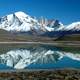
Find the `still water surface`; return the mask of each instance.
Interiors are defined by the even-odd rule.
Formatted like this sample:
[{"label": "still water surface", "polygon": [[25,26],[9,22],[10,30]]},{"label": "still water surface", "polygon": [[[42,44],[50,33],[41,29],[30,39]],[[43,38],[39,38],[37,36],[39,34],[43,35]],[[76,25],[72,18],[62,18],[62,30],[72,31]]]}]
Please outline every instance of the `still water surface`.
[{"label": "still water surface", "polygon": [[0,47],[0,69],[52,69],[67,68],[80,68],[80,48],[69,47],[63,46],[65,47],[58,47],[57,45],[57,47],[50,45],[44,44],[46,45],[40,44],[42,45],[36,44],[37,45],[31,44],[11,44],[5,45],[7,44],[1,44]]}]

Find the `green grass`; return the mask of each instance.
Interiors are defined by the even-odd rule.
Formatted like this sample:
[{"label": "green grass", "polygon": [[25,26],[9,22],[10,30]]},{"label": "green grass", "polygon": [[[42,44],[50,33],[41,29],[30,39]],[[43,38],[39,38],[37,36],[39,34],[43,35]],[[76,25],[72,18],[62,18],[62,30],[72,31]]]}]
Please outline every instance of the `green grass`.
[{"label": "green grass", "polygon": [[78,53],[76,54],[80,54],[80,47],[61,47],[61,50],[67,52],[71,52],[75,54]]},{"label": "green grass", "polygon": [[80,34],[74,34],[72,35],[67,35],[63,37],[61,37],[55,40],[58,41],[80,41]]}]

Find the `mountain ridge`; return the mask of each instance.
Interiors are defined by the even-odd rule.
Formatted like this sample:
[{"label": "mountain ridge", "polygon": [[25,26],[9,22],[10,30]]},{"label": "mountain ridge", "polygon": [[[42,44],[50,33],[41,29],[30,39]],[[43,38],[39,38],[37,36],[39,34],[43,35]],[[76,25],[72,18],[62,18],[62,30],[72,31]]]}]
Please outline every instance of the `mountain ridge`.
[{"label": "mountain ridge", "polygon": [[[44,31],[53,31],[55,26],[55,28],[61,26],[62,26],[64,25],[57,20],[53,21],[49,23],[48,22],[43,20],[43,18],[40,22],[36,19],[35,19],[28,15],[23,12],[17,12],[3,17],[2,17],[0,21],[1,21],[0,28],[5,29],[5,30],[10,31],[10,30],[13,31],[13,30],[20,31],[27,31],[25,32],[29,31],[29,30],[34,28],[35,31],[36,29],[36,31],[40,29]],[[51,26],[46,26],[49,25]],[[16,26],[16,27],[15,28],[15,26]],[[24,26],[25,26],[25,27],[24,28]],[[27,27],[27,28],[26,29],[26,27]],[[8,29],[7,30],[7,28],[8,28]]]},{"label": "mountain ridge", "polygon": [[12,35],[18,34],[22,34],[20,35],[25,34],[27,36],[34,36],[38,37],[38,36],[42,37],[46,37],[55,38],[55,39],[61,37],[63,37],[67,35],[78,34],[80,34],[80,22],[75,22],[71,24],[66,26],[62,24],[59,20],[49,20],[45,18],[41,17],[41,19],[38,19],[34,18],[27,14],[21,11],[17,12],[15,12],[15,13],[4,16],[0,18],[0,31],[3,30],[8,31],[8,33],[12,34],[10,35],[14,34]]}]

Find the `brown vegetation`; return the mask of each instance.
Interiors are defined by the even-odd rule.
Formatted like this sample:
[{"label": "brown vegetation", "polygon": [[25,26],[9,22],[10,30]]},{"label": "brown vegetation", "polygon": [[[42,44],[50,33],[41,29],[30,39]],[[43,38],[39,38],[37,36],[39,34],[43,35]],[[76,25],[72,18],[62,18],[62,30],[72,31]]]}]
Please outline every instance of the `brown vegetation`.
[{"label": "brown vegetation", "polygon": [[68,69],[70,70],[58,70],[44,71],[32,71],[28,72],[30,71],[20,72],[1,72],[0,75],[0,80],[80,80],[80,70],[72,70]]}]

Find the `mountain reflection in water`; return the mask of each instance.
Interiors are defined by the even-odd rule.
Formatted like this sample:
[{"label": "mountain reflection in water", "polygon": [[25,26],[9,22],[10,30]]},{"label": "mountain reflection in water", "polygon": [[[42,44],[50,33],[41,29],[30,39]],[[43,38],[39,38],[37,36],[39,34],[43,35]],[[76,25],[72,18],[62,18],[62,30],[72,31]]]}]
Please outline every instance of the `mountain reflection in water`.
[{"label": "mountain reflection in water", "polygon": [[0,63],[10,67],[12,67],[16,69],[25,69],[23,68],[30,69],[53,69],[57,68],[55,69],[60,68],[80,68],[80,54],[76,52],[77,53],[71,52],[67,51],[69,52],[63,51],[60,47],[56,47],[47,45],[40,45],[36,47],[33,46],[28,48],[27,46],[25,49],[23,47],[21,48],[12,49],[3,54],[0,55]]}]

